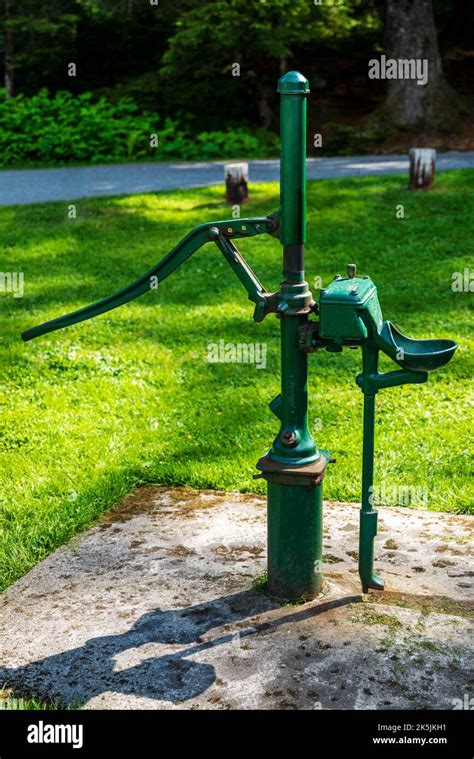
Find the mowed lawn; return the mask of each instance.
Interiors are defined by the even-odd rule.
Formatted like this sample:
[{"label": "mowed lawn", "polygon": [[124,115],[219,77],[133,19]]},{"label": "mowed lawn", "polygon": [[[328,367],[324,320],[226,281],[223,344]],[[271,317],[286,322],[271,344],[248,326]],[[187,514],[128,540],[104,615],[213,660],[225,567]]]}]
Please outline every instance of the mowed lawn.
[{"label": "mowed lawn", "polygon": [[[20,331],[104,297],[144,273],[197,224],[231,216],[220,187],[197,190],[77,202],[77,219],[69,219],[67,203],[0,209],[1,272],[24,271],[24,298],[0,292],[2,327],[0,335],[0,479],[2,584],[3,588],[140,483],[264,492],[265,482],[252,480],[256,461],[271,443],[278,426],[267,405],[279,393],[279,322],[272,315],[259,325],[252,321],[253,306],[216,247],[208,244],[154,291],[108,314],[23,345]],[[377,400],[376,483],[388,492],[426,488],[429,509],[465,513],[472,509],[473,342],[472,292],[452,292],[452,272],[474,271],[471,240],[474,215],[474,172],[454,171],[438,175],[433,191],[409,192],[404,176],[322,181],[308,184],[307,280],[313,285],[317,276],[326,284],[351,261],[376,281],[384,315],[411,337],[453,337],[461,345],[450,365],[431,376],[427,385],[398,387],[380,392]],[[320,446],[331,450],[338,462],[330,467],[324,485],[325,499],[359,500],[363,396],[354,381],[360,367],[360,352],[347,350],[340,354],[319,353],[310,356],[310,423]],[[261,236],[237,244],[268,289],[278,289],[282,250],[274,238]],[[208,363],[208,344],[218,342],[267,344],[266,369],[250,364]],[[251,186],[251,201],[243,210],[249,216],[270,213],[278,208],[278,184]],[[398,204],[404,205],[405,219],[395,218]]]}]

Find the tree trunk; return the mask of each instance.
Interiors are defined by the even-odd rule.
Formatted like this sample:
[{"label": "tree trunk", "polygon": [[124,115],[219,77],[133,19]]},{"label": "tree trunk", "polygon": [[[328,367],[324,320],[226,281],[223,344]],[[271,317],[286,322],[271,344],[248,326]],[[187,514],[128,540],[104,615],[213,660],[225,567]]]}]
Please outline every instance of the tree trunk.
[{"label": "tree trunk", "polygon": [[409,186],[413,189],[430,189],[433,185],[435,176],[436,154],[436,150],[432,149],[426,149],[414,148],[409,151],[410,173]]},{"label": "tree trunk", "polygon": [[265,130],[269,128],[273,120],[273,112],[270,103],[270,99],[273,94],[273,90],[271,87],[261,84],[257,86],[258,98],[258,105],[260,121]]},{"label": "tree trunk", "polygon": [[421,61],[426,61],[427,84],[419,84],[416,78],[401,78],[387,79],[387,97],[383,108],[387,121],[396,126],[423,128],[446,129],[452,128],[459,114],[459,105],[456,94],[444,78],[433,14],[432,0],[386,0],[385,11],[385,51],[387,60],[392,59],[398,62],[410,60]]},{"label": "tree trunk", "polygon": [[235,163],[224,165],[224,173],[226,184],[226,202],[232,205],[241,205],[248,202],[248,163]]},{"label": "tree trunk", "polygon": [[14,51],[12,30],[9,24],[11,18],[10,7],[10,0],[4,0],[4,70],[6,94],[6,99],[14,97],[14,79],[13,56]]}]

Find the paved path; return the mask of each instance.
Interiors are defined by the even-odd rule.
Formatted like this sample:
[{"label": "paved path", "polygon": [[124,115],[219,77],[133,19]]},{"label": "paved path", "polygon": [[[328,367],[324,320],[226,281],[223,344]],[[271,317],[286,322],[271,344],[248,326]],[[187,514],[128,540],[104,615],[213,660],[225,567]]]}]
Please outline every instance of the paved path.
[{"label": "paved path", "polygon": [[[223,167],[225,162],[219,161],[201,162],[125,164],[70,168],[0,171],[0,206],[62,200],[66,201],[81,198],[145,193],[160,190],[167,190],[223,184]],[[333,157],[308,159],[308,178],[313,179],[353,177],[384,174],[403,173],[408,171],[408,159],[406,155],[385,156]],[[279,180],[279,160],[249,160],[250,183]],[[466,152],[452,151],[438,155],[437,169],[441,171],[456,168],[474,168],[474,151]]]}]

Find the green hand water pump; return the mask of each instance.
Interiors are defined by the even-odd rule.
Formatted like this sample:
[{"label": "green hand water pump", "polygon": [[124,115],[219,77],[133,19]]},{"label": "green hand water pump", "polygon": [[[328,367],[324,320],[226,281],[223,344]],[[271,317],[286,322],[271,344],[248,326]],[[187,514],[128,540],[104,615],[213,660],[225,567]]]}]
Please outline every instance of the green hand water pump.
[{"label": "green hand water pump", "polygon": [[[380,389],[404,384],[426,382],[429,371],[447,364],[458,346],[452,340],[414,340],[406,337],[389,322],[383,320],[375,285],[369,277],[357,277],[355,265],[349,265],[347,278],[338,277],[320,293],[318,303],[313,298],[304,276],[304,248],[306,232],[306,102],[309,89],[308,80],[298,72],[289,72],[279,80],[278,89],[281,96],[281,147],[280,210],[270,216],[211,222],[195,228],[164,258],[137,281],[101,301],[25,331],[21,336],[25,341],[102,314],[144,294],[161,282],[203,245],[210,242],[215,244],[237,276],[255,305],[254,318],[258,323],[269,313],[276,314],[281,326],[281,393],[269,405],[280,422],[280,429],[271,447],[257,463],[258,475],[268,482],[268,589],[271,594],[284,598],[314,597],[322,587],[322,482],[331,454],[318,448],[308,426],[308,399],[307,378],[308,354],[320,349],[336,352],[360,346],[362,353],[362,371],[356,380],[364,395],[362,503],[360,515],[359,569],[363,591],[384,588],[383,580],[374,572],[374,540],[377,530],[377,513],[372,504],[375,396]],[[283,279],[278,292],[270,293],[264,287],[236,248],[234,240],[268,233],[279,240],[283,248]],[[381,350],[402,368],[383,374],[378,374],[378,357]]]}]

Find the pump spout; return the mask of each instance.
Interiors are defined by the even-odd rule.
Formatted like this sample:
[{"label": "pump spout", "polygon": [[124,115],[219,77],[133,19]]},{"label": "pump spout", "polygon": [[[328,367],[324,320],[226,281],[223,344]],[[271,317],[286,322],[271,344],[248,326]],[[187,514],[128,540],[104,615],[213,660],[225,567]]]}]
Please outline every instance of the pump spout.
[{"label": "pump spout", "polygon": [[375,339],[379,348],[403,368],[412,371],[421,371],[428,372],[441,368],[451,360],[458,346],[455,341],[447,339],[414,339],[402,334],[390,321],[384,321],[380,330],[375,333]]}]

